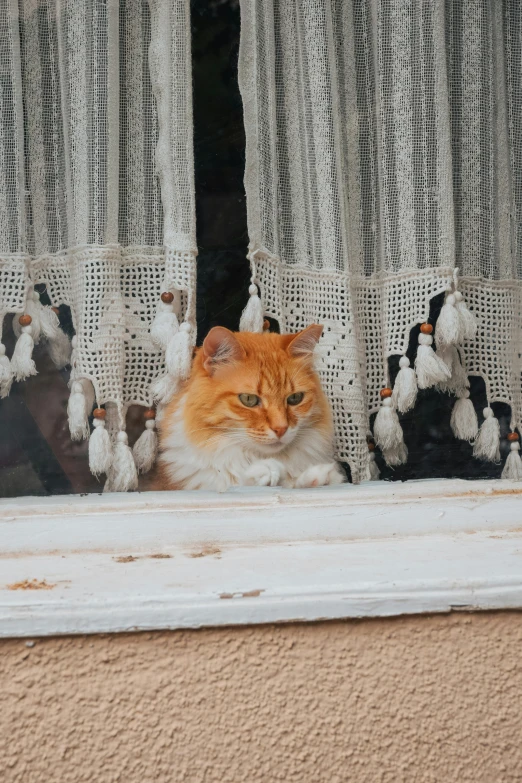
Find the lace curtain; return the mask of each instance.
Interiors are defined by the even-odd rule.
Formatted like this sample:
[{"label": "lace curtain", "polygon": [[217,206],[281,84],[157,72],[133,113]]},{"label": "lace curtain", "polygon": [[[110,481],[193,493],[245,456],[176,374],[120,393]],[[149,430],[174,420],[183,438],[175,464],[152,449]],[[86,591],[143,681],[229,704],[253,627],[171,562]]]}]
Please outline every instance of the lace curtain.
[{"label": "lace curtain", "polygon": [[[374,436],[391,466],[407,459],[397,414],[414,404],[416,387],[438,386],[456,397],[452,426],[456,435],[475,442],[475,456],[498,461],[498,425],[490,405],[477,419],[467,391],[469,374],[483,377],[489,403],[504,402],[512,407],[512,431],[522,423],[522,313],[522,7],[517,0],[307,0],[241,0],[242,25],[239,70],[247,138],[246,184],[253,283],[258,285],[265,313],[277,319],[283,332],[297,330],[314,321],[326,325],[319,349],[319,368],[334,410],[338,457],[349,462],[355,482],[376,473],[367,445],[370,415],[377,412]],[[411,328],[428,321],[430,300],[446,291],[439,323],[421,326],[418,352],[406,355]],[[512,463],[505,476],[522,479],[516,432],[511,432]],[[396,353],[404,357],[392,393],[387,359]]]},{"label": "lace curtain", "polygon": [[[184,369],[181,365],[195,338],[195,216],[193,171],[190,12],[188,0],[33,0],[0,0],[0,325],[6,313],[15,313],[14,328],[19,338],[10,361],[0,346],[0,392],[7,395],[13,378],[20,380],[36,372],[31,356],[32,344],[44,339],[57,366],[72,363],[69,423],[73,438],[89,437],[90,417],[94,404],[96,433],[90,452],[92,472],[108,474],[107,489],[127,489],[136,487],[136,469],[124,435],[126,409],[131,403],[147,406],[167,398]],[[33,285],[43,283],[52,305],[69,304],[76,334],[70,347],[53,310],[42,302]],[[150,467],[155,446],[153,412],[148,412],[145,439],[135,454],[138,470]],[[172,356],[165,366],[169,345]]]}]

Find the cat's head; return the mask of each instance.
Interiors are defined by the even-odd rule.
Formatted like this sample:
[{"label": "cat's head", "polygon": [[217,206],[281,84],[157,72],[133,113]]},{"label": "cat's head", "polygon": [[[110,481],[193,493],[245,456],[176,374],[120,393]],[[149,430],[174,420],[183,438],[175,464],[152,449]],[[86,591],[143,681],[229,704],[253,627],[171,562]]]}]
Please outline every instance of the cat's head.
[{"label": "cat's head", "polygon": [[213,328],[196,354],[190,379],[185,392],[185,429],[190,438],[201,446],[214,449],[228,444],[255,451],[264,456],[276,455],[312,428],[322,429],[326,438],[331,432],[330,411],[313,365],[313,352],[322,332],[323,326],[313,325],[298,334],[282,335],[266,332],[261,334],[247,333],[234,333],[222,327]]}]

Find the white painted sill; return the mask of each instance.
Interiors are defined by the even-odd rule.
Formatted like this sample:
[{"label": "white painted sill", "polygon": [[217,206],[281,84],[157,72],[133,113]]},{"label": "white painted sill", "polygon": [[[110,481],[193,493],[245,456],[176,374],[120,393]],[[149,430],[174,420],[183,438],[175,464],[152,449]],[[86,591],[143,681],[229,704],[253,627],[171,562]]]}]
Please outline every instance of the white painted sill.
[{"label": "white painted sill", "polygon": [[[243,489],[222,494],[191,492],[25,498],[0,501],[0,637],[109,632],[381,616],[459,610],[522,608],[522,484],[499,481],[415,481],[404,484],[380,482],[315,490]],[[50,589],[32,589],[42,583]]]}]

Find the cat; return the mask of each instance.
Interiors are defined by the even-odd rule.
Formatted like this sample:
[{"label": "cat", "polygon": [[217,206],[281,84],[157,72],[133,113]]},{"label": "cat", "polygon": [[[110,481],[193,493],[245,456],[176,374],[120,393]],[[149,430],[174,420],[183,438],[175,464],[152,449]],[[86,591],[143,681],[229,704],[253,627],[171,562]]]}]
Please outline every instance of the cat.
[{"label": "cat", "polygon": [[342,483],[347,479],[333,458],[333,428],[331,412],[313,365],[313,352],[322,332],[323,326],[313,325],[296,334],[282,335],[266,331],[260,334],[243,332],[235,333],[223,327],[212,327],[194,358],[190,378],[158,417],[159,455],[157,471],[150,488],[159,490],[196,489],[223,491],[232,486],[250,485],[295,487],[300,488]]}]

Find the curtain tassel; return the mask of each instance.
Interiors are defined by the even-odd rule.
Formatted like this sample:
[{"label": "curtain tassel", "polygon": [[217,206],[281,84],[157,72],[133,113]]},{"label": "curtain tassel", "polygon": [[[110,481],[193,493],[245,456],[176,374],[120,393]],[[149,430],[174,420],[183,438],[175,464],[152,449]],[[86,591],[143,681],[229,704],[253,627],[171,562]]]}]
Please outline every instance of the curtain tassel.
[{"label": "curtain tassel", "polygon": [[116,437],[116,442],[112,464],[108,472],[107,479],[104,488],[104,492],[124,492],[137,490],[138,486],[138,475],[132,452],[128,444],[128,439],[127,434],[123,431],[119,431]]},{"label": "curtain tassel", "polygon": [[408,450],[403,440],[397,446],[383,451],[383,456],[387,465],[391,467],[395,467],[406,463],[408,458]]},{"label": "curtain tassel", "polygon": [[106,411],[101,408],[96,408],[93,412],[94,419],[93,424],[94,429],[89,439],[89,445],[88,449],[89,457],[89,466],[92,473],[96,476],[102,473],[108,473],[112,463],[113,457],[113,449],[111,439],[105,425]]},{"label": "curtain tassel", "polygon": [[369,454],[369,471],[370,481],[376,481],[380,480],[380,472],[376,460],[375,454],[372,450]]},{"label": "curtain tassel", "polygon": [[456,438],[472,442],[477,437],[478,429],[478,422],[475,410],[473,404],[469,398],[470,392],[466,389],[459,394],[459,398],[455,403],[451,414],[450,425]]},{"label": "curtain tassel", "polygon": [[18,322],[20,326],[20,335],[17,340],[11,361],[11,370],[14,377],[17,381],[20,381],[37,374],[36,366],[32,358],[32,354],[34,346],[32,319],[31,315],[25,314],[18,318]]},{"label": "curtain tassel", "polygon": [[456,299],[455,295],[450,293],[446,295],[445,302],[438,317],[436,325],[436,335],[437,346],[455,345],[461,342],[461,323],[458,312],[456,308]]},{"label": "curtain tassel", "polygon": [[176,379],[185,380],[189,377],[191,369],[193,349],[192,332],[192,326],[187,322],[182,323],[177,332],[170,340],[166,350],[166,364],[168,372]]},{"label": "curtain tassel", "polygon": [[157,403],[164,405],[168,404],[173,398],[177,392],[179,387],[179,384],[177,380],[168,374],[164,374],[151,383],[150,390],[153,400]]},{"label": "curtain tassel", "polygon": [[522,460],[519,453],[520,446],[519,443],[519,435],[515,432],[508,433],[508,440],[510,443],[510,452],[507,457],[505,465],[501,475],[501,479],[508,479],[518,481],[522,481]]},{"label": "curtain tassel", "polygon": [[417,381],[419,389],[426,389],[450,379],[451,372],[443,360],[432,349],[433,339],[432,335],[433,329],[433,325],[424,322],[420,327],[421,331],[418,338],[418,346],[415,364],[415,370],[417,377]]},{"label": "curtain tassel", "polygon": [[165,351],[170,341],[179,330],[179,325],[177,317],[174,311],[174,295],[171,291],[166,291],[161,294],[160,300],[150,331],[151,338],[156,345]]},{"label": "curtain tassel", "polygon": [[[39,344],[41,332],[41,311],[40,298],[38,292],[33,289],[28,291],[24,310],[24,314],[31,317],[32,337],[35,346]],[[15,317],[13,320],[13,330],[17,338],[19,338],[22,332],[22,326],[20,319]]]},{"label": "curtain tassel", "polygon": [[478,433],[473,450],[473,456],[482,459],[493,462],[499,462],[500,458],[500,429],[498,421],[495,417],[493,411],[490,407],[486,407],[483,411],[484,421]]},{"label": "curtain tassel", "polygon": [[156,458],[158,446],[158,437],[156,431],[155,411],[152,408],[145,411],[144,415],[145,421],[145,429],[134,445],[133,449],[133,453],[136,466],[139,473],[147,473],[153,466]]},{"label": "curtain tassel", "polygon": [[8,396],[13,380],[13,373],[10,361],[6,354],[6,350],[4,344],[0,342],[0,400]]},{"label": "curtain tassel", "polygon": [[461,341],[466,340],[472,340],[475,338],[477,330],[477,322],[475,316],[468,308],[460,291],[456,290],[454,294],[456,301],[456,307],[460,323],[460,327]]},{"label": "curtain tassel", "polygon": [[263,309],[257,286],[252,282],[249,288],[249,299],[246,306],[243,311],[240,321],[240,331],[262,333],[264,328],[264,318]]},{"label": "curtain tassel", "polygon": [[400,413],[405,413],[412,409],[415,405],[418,390],[416,373],[410,366],[410,362],[407,356],[403,355],[399,363],[400,369],[395,381],[392,398],[393,402]]},{"label": "curtain tassel", "polygon": [[89,379],[82,379],[73,381],[69,398],[67,411],[70,434],[72,440],[82,440],[89,437],[89,427],[88,418],[92,410],[94,402],[94,390],[92,384]]},{"label": "curtain tassel", "polygon": [[45,306],[41,306],[40,318],[42,333],[48,342],[48,352],[53,362],[58,369],[62,369],[70,363],[71,359],[72,347],[71,342],[68,337],[61,328],[56,308]]},{"label": "curtain tassel", "polygon": [[392,390],[389,388],[383,388],[380,393],[382,403],[375,420],[374,425],[374,435],[376,444],[380,447],[383,452],[395,450],[403,441],[403,433],[392,399]]},{"label": "curtain tassel", "polygon": [[450,344],[449,346],[437,347],[436,355],[440,358],[449,369],[451,374],[449,378],[438,384],[438,388],[444,392],[456,394],[458,397],[462,397],[463,393],[469,386],[469,382],[465,367],[462,363],[458,348]]}]

